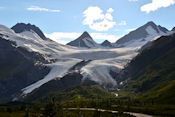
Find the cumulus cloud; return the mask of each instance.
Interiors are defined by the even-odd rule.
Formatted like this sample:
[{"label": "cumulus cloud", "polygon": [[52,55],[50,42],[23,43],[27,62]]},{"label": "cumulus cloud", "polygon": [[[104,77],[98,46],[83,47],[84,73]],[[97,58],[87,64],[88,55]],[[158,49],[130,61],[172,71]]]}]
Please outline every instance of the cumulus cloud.
[{"label": "cumulus cloud", "polygon": [[42,8],[38,6],[32,6],[28,8],[27,9],[27,10],[32,11],[42,11],[49,12],[53,12],[57,13],[61,11],[59,10],[55,10],[46,8]]},{"label": "cumulus cloud", "polygon": [[111,13],[115,10],[113,8],[109,8],[107,11],[109,13]]},{"label": "cumulus cloud", "polygon": [[106,31],[113,27],[115,24],[116,26],[116,22],[114,21],[113,20],[112,12],[115,11],[111,8],[109,8],[106,13],[106,15],[103,11],[103,10],[96,6],[94,7],[95,6],[91,6],[87,8],[83,13],[83,14],[85,18],[83,21],[84,26],[85,25],[88,25],[90,29],[92,29],[98,31]]},{"label": "cumulus cloud", "polygon": [[[82,33],[70,32],[56,32],[49,34],[45,34],[46,36],[47,37],[59,43],[64,44],[65,44],[71,41],[72,40],[73,40],[79,37]],[[104,33],[90,33],[90,34],[95,41],[101,40],[99,41],[107,40],[111,42],[116,42],[116,39],[117,41],[120,37],[124,36],[122,35],[118,36],[110,34]]]},{"label": "cumulus cloud", "polygon": [[142,12],[150,13],[151,11],[155,11],[159,9],[160,8],[165,7],[163,8],[168,7],[175,4],[175,1],[173,0],[152,0],[152,3],[149,3],[142,6],[141,9]]}]

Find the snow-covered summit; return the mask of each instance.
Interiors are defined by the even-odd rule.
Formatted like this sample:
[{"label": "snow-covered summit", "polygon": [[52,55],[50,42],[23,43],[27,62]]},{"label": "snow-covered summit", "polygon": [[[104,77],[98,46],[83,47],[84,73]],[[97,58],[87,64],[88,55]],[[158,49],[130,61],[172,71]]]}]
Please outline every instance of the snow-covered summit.
[{"label": "snow-covered summit", "polygon": [[166,34],[169,32],[167,29],[159,25],[157,25],[153,22],[151,21],[133,31],[123,37],[118,40],[115,44],[116,47],[140,47],[147,43],[149,41],[150,41],[156,37],[159,36]]},{"label": "snow-covered summit", "polygon": [[95,42],[89,34],[89,33],[85,31],[81,36],[74,40],[68,43],[67,45],[78,47],[93,48],[98,48],[101,46]]}]

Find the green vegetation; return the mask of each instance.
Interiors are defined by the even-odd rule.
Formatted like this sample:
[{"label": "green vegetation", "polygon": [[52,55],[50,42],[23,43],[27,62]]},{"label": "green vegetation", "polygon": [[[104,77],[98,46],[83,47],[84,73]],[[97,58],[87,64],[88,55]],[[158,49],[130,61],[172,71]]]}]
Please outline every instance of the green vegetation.
[{"label": "green vegetation", "polygon": [[115,95],[111,93],[106,91],[103,89],[97,87],[85,86],[74,86],[76,87],[69,88],[61,91],[51,92],[39,99],[36,101],[42,102],[46,102],[50,101],[51,96],[52,97],[55,97],[55,100],[61,102],[71,101],[74,100],[78,99],[85,100],[94,99],[92,100],[99,99],[114,98],[115,96]]},{"label": "green vegetation", "polygon": [[[132,116],[125,114],[121,111],[118,113],[114,113],[103,111],[105,112],[97,110],[80,110],[81,105],[81,101],[77,101],[79,108],[78,106],[76,110],[72,110],[68,108],[70,107],[65,107],[69,105],[66,105],[62,104],[56,101],[55,102],[55,98],[52,98],[51,101],[45,104],[39,103],[31,103],[26,104],[18,102],[10,104],[4,104],[0,106],[0,117],[39,117],[37,116],[44,117],[83,117],[81,116],[86,117],[132,117]],[[101,105],[103,104],[99,102],[99,105]],[[73,104],[72,107],[74,106]],[[92,102],[91,103],[92,105]]]},{"label": "green vegetation", "polygon": [[[96,87],[77,86],[65,90],[51,93],[45,96],[40,99],[36,100],[32,103],[22,103],[18,102],[3,104],[0,105],[0,114],[4,116],[5,117],[7,117],[11,115],[13,117],[12,115],[20,117],[36,117],[40,115],[40,117],[45,117],[49,116],[56,117],[81,117],[81,115],[84,117],[98,117],[100,112],[101,117],[123,117],[127,116],[128,117],[130,115],[126,115],[122,113],[125,112],[133,112],[144,113],[152,115],[171,116],[175,116],[175,106],[173,105],[159,105],[152,102],[146,102],[136,98],[123,97],[119,98],[115,97],[113,94],[106,91],[102,89],[100,89]],[[79,108],[93,108],[97,109],[114,110],[119,111],[119,113],[101,112],[93,110],[79,110]],[[77,108],[77,110],[70,110],[67,108]],[[61,96],[60,95],[64,95],[65,99]],[[92,96],[93,98],[90,97]]]},{"label": "green vegetation", "polygon": [[[123,83],[124,84],[120,87],[121,89],[122,90],[118,91],[119,96],[119,100],[120,99],[126,102],[125,103],[124,105],[120,107],[123,110],[127,110],[135,112],[147,113],[152,115],[171,116],[175,116],[175,61],[175,35],[170,35],[172,36],[163,36],[161,37],[157,40],[153,42],[153,45],[148,48],[144,50],[137,56],[126,66],[124,70],[122,70],[120,75],[120,79]],[[126,103],[129,103],[128,108]]]},{"label": "green vegetation", "polygon": [[151,103],[158,104],[162,104],[169,105],[167,104],[174,105],[175,103],[175,53],[175,40],[174,36],[164,36],[153,42],[152,46],[144,50],[129,63],[124,70],[126,72],[120,77],[127,80],[127,84],[125,84],[119,94],[122,97],[126,97],[130,96],[132,98],[136,98],[137,100],[144,101],[148,103],[153,102]]}]

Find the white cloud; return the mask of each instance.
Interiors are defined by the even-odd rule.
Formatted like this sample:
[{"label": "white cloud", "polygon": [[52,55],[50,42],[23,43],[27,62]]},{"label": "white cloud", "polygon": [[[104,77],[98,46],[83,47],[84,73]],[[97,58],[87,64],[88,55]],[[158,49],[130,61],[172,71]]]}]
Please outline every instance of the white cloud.
[{"label": "white cloud", "polygon": [[106,19],[102,20],[104,21],[93,23],[95,24],[89,25],[90,28],[95,30],[98,31],[106,31],[113,27],[116,23],[108,20]]},{"label": "white cloud", "polygon": [[127,0],[130,2],[137,2],[139,0]]},{"label": "white cloud", "polygon": [[55,10],[46,8],[42,8],[38,6],[32,6],[28,8],[27,9],[27,10],[32,11],[39,11],[52,12],[56,12],[57,13],[61,11],[59,10]]},{"label": "white cloud", "polygon": [[110,20],[111,22],[113,20],[113,16],[109,13],[105,13],[107,14],[105,15],[106,19]]},{"label": "white cloud", "polygon": [[124,21],[122,21],[117,25],[121,25],[119,26],[123,25],[127,25],[126,21],[122,20]]},{"label": "white cloud", "polygon": [[87,8],[83,13],[83,14],[85,18],[83,22],[84,25],[88,25],[90,29],[92,29],[98,31],[106,31],[113,27],[116,23],[117,22],[113,21],[113,16],[111,15],[114,10],[111,8],[108,9],[106,14],[103,13],[103,10],[96,6],[94,7],[95,6],[91,6]]},{"label": "white cloud", "polygon": [[102,10],[98,7],[89,7],[88,9],[83,12],[83,14],[85,18],[83,22],[84,25],[92,25],[96,19],[97,20],[104,19],[104,15]]},{"label": "white cloud", "polygon": [[[73,40],[79,37],[82,33],[70,32],[56,32],[49,34],[45,34],[46,36],[47,37],[57,42],[62,44],[66,44],[67,43],[71,41],[69,40]],[[118,36],[110,34],[104,33],[90,33],[90,34],[94,40],[98,42],[98,40],[102,41],[103,40],[107,40],[111,42],[116,42],[119,38],[123,36],[123,35]]]},{"label": "white cloud", "polygon": [[142,12],[150,13],[151,11],[155,11],[159,9],[160,8],[165,7],[163,8],[168,7],[174,4],[175,4],[175,1],[173,0],[152,0],[152,3],[149,3],[142,6],[141,9]]},{"label": "white cloud", "polygon": [[111,13],[115,10],[113,8],[109,8],[107,11],[109,13]]}]

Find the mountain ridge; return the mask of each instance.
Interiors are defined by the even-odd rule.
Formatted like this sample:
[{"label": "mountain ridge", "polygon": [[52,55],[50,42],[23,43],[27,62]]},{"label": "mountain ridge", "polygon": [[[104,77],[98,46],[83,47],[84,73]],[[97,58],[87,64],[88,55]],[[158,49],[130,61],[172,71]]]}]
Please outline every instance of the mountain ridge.
[{"label": "mountain ridge", "polygon": [[129,33],[122,37],[118,40],[116,41],[115,46],[118,47],[128,47],[130,45],[133,47],[142,45],[142,46],[148,42],[149,41],[150,41],[157,36],[158,36],[168,33],[168,30],[165,28],[157,25],[152,21],[151,21],[147,23],[133,31],[129,32]]}]

